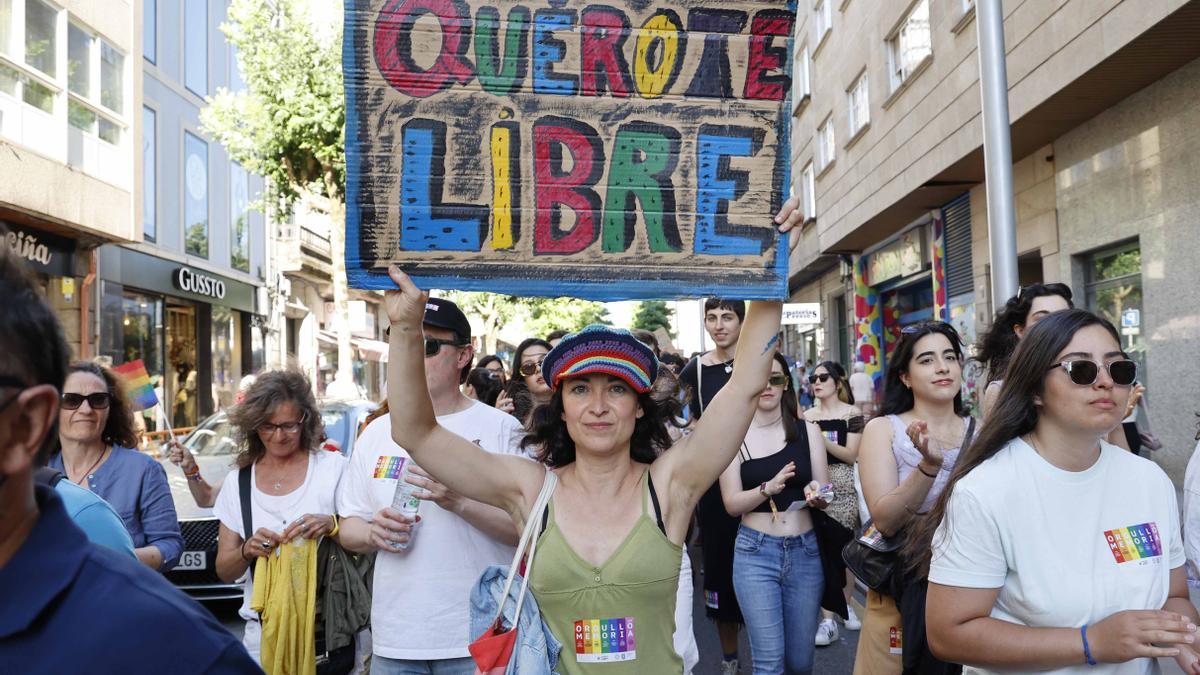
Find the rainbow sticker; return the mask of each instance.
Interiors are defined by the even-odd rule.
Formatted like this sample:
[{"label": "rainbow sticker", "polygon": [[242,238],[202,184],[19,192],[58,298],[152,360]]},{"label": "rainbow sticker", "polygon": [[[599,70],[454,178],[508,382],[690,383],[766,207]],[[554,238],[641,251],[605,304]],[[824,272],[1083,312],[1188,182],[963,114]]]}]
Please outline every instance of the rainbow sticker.
[{"label": "rainbow sticker", "polygon": [[1104,536],[1110,550],[1118,564],[1158,557],[1162,556],[1162,547],[1158,529],[1156,523],[1151,522],[1105,531]]},{"label": "rainbow sticker", "polygon": [[394,456],[380,456],[377,461],[374,472],[373,477],[377,479],[393,479],[398,480],[401,476],[406,458]]},{"label": "rainbow sticker", "polygon": [[577,663],[598,663],[632,661],[636,659],[636,644],[633,616],[623,618],[581,620],[574,622],[575,654]]}]

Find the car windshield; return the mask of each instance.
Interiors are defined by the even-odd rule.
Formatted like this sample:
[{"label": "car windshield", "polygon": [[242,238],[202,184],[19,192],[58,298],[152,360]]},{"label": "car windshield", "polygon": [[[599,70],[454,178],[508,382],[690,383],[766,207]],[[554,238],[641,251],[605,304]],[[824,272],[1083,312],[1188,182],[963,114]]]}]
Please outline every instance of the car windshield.
[{"label": "car windshield", "polygon": [[209,418],[188,436],[183,444],[196,456],[207,456],[236,454],[239,450],[238,446],[233,437],[233,428],[225,414],[220,413]]}]

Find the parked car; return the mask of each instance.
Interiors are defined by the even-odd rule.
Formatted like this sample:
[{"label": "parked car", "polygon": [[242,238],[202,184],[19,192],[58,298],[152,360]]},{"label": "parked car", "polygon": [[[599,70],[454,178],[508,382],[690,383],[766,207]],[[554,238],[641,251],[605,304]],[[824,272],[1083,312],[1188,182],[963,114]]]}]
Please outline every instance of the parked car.
[{"label": "parked car", "polygon": [[[187,481],[179,468],[172,464],[165,454],[160,461],[166,470],[185,546],[180,561],[165,577],[196,600],[242,599],[243,592],[242,580],[227,584],[217,577],[215,568],[218,531],[218,522],[211,509],[198,506],[190,493]],[[193,454],[203,476],[216,489],[234,466],[235,459],[240,449],[233,437],[232,428],[225,413],[218,412],[205,420],[181,441]],[[359,426],[376,404],[366,401],[326,401],[319,404],[327,438],[320,444],[324,451],[337,451],[348,457],[352,453]]]}]

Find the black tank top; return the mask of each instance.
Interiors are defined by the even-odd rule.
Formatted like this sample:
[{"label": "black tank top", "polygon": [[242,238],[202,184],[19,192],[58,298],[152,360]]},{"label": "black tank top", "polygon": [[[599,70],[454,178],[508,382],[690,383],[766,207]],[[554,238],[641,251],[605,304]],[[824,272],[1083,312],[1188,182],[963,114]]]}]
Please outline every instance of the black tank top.
[{"label": "black tank top", "polygon": [[[748,459],[748,451],[743,443],[742,460],[740,467],[743,490],[757,489],[762,483],[772,480],[788,462],[795,462],[796,471],[794,476],[786,482],[782,492],[772,497],[777,510],[783,511],[796,500],[805,501],[804,487],[812,481],[812,474],[807,433],[801,421],[797,439],[788,443],[779,451],[764,457]],[[764,500],[753,512],[771,512],[770,501]]]}]

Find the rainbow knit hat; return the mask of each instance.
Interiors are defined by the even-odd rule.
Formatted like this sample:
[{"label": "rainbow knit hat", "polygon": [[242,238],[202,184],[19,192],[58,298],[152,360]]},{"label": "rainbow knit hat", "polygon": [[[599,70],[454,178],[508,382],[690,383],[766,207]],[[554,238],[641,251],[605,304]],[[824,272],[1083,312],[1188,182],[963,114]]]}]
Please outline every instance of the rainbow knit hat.
[{"label": "rainbow knit hat", "polygon": [[601,325],[593,324],[575,333],[565,336],[558,345],[549,352],[542,363],[543,379],[556,390],[560,381],[567,377],[587,374],[602,373],[618,377],[630,385],[638,393],[649,393],[658,374],[658,362],[651,348],[636,339],[629,331]]}]

